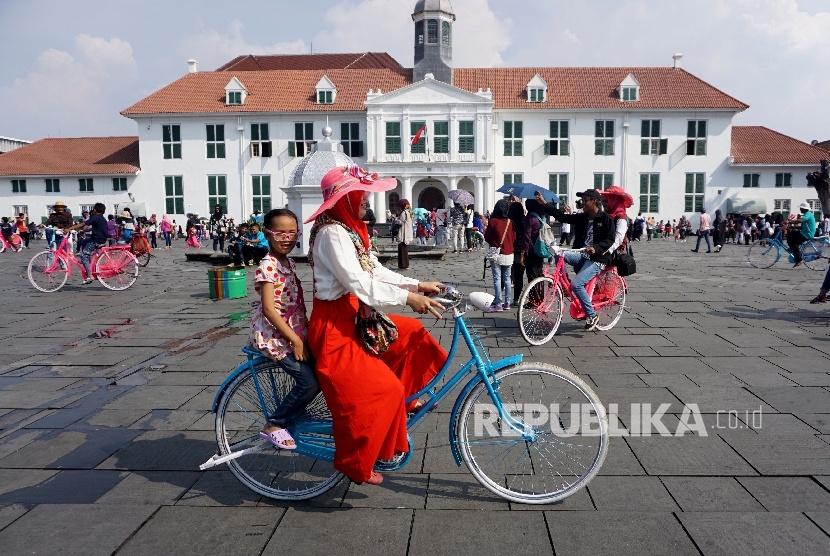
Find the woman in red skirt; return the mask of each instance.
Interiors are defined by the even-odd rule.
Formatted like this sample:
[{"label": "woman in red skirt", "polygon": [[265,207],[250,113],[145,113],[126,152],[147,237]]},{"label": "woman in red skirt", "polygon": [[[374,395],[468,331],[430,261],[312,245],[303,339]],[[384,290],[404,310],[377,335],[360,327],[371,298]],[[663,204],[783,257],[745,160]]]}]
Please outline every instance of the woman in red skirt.
[{"label": "woman in red skirt", "polygon": [[378,459],[390,459],[409,450],[406,425],[406,411],[419,407],[420,402],[414,402],[407,409],[404,399],[424,387],[440,370],[448,355],[417,319],[396,315],[388,315],[398,330],[398,337],[381,356],[368,351],[356,329],[356,318],[360,303],[379,309],[407,305],[420,314],[432,313],[441,304],[416,292],[438,293],[439,282],[422,282],[396,273],[382,266],[371,252],[367,227],[362,220],[370,193],[387,191],[396,187],[396,179],[376,180],[377,176],[355,167],[339,167],[329,172],[322,180],[323,205],[306,221],[316,220],[311,233],[309,258],[314,274],[314,303],[309,325],[309,345],[316,359],[318,378],[332,416],[336,449],[334,467],[357,483],[381,484],[382,476],[372,470]]}]

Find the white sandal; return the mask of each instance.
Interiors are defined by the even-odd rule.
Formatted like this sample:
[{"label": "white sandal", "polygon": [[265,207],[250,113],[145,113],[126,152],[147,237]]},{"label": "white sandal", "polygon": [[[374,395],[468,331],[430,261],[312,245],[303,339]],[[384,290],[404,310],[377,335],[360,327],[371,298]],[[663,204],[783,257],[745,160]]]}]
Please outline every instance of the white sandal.
[{"label": "white sandal", "polygon": [[[296,443],[290,433],[285,429],[278,429],[270,433],[260,432],[259,437],[267,440],[278,449],[289,450],[296,450]],[[285,443],[289,441],[295,442],[292,446]]]}]

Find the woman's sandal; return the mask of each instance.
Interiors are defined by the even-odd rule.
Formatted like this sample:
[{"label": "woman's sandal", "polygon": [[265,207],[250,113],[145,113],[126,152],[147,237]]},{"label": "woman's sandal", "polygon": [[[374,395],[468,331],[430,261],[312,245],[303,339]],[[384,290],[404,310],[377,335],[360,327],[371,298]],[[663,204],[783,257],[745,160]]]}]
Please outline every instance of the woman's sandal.
[{"label": "woman's sandal", "polygon": [[278,429],[270,433],[260,432],[259,437],[268,441],[278,449],[287,450],[296,450],[296,443],[289,445],[285,443],[289,441],[294,442],[294,439],[286,429]]},{"label": "woman's sandal", "polygon": [[383,479],[382,475],[373,471],[369,479],[366,480],[365,483],[373,485],[379,485],[382,483]]},{"label": "woman's sandal", "polygon": [[825,303],[827,300],[827,294],[825,293],[821,293],[809,302],[813,304]]}]

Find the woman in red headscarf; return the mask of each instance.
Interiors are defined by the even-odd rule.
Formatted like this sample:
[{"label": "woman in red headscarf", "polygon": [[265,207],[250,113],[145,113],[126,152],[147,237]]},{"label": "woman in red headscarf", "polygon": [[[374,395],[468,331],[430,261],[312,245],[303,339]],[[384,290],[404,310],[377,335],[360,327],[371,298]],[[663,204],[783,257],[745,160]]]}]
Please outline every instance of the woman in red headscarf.
[{"label": "woman in red headscarf", "polygon": [[317,219],[311,232],[309,260],[312,265],[314,282],[314,303],[309,325],[309,345],[316,359],[318,378],[332,416],[336,449],[334,466],[354,481],[379,484],[383,477],[372,469],[378,459],[390,459],[409,450],[406,423],[407,410],[418,406],[416,401],[407,409],[404,399],[424,387],[440,370],[448,355],[417,319],[396,315],[388,315],[397,327],[398,337],[381,356],[369,352],[355,328],[359,302],[378,309],[408,305],[418,313],[424,314],[440,306],[437,302],[416,292],[439,292],[439,282],[422,282],[396,273],[380,265],[369,249],[368,231],[362,219],[370,193],[393,189],[397,184],[395,179],[380,180],[356,167],[340,168],[328,172],[321,182],[324,203],[306,222]]},{"label": "woman in red headscarf", "polygon": [[615,241],[607,252],[611,252],[617,249],[624,250],[627,243],[628,220],[626,212],[626,209],[633,206],[633,197],[621,188],[617,186],[611,186],[606,190],[601,192],[602,200],[605,206],[605,212],[611,217],[615,224]]}]

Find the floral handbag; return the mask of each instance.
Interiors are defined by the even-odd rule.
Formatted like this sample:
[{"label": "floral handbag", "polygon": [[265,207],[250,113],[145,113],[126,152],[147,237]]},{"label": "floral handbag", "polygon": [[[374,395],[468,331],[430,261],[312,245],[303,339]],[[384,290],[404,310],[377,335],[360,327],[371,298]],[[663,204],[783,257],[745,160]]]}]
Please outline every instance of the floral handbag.
[{"label": "floral handbag", "polygon": [[484,258],[487,261],[493,262],[497,262],[508,230],[512,221],[508,220],[501,238],[501,240],[498,246],[493,246],[489,247],[485,253]]}]

